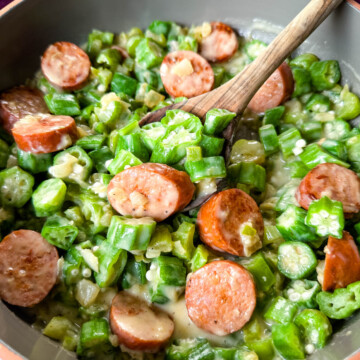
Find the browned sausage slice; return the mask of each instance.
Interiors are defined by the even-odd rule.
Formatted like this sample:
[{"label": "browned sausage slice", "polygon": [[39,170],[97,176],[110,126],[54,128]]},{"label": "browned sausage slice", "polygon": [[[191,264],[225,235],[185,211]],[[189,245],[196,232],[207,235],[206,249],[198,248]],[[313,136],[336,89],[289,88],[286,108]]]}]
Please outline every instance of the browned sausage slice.
[{"label": "browned sausage slice", "polygon": [[0,297],[10,304],[25,307],[29,307],[39,303],[45,298],[55,284],[57,277],[57,263],[59,258],[56,248],[50,244],[37,232],[30,230],[17,230],[6,236],[0,243]]},{"label": "browned sausage slice", "polygon": [[27,115],[31,115],[41,113],[50,113],[43,98],[43,93],[39,90],[23,86],[19,86],[3,92],[0,96],[0,122],[5,130],[11,133],[11,130],[16,122]]},{"label": "browned sausage slice", "polygon": [[200,53],[203,57],[212,62],[216,62],[225,61],[235,54],[238,48],[238,42],[237,37],[235,33],[231,27],[221,22],[211,22],[211,33],[207,36],[202,39],[200,46]]},{"label": "browned sausage slice", "polygon": [[286,63],[283,63],[268,79],[255,94],[249,103],[248,108],[255,112],[260,113],[272,108],[278,106],[285,101],[290,97],[293,91],[294,87],[294,82],[292,74],[291,69]]},{"label": "browned sausage slice", "polygon": [[257,250],[262,247],[262,239],[264,231],[264,225],[262,216],[256,203],[248,194],[238,189],[228,189],[220,192],[210,198],[200,209],[197,220],[201,240],[213,249],[223,251],[240,256],[249,256]]},{"label": "browned sausage slice", "polygon": [[144,217],[148,216],[153,218],[157,221],[162,221],[174,213],[183,209],[191,200],[195,191],[195,187],[191,181],[187,173],[175,169],[165,164],[147,163],[129,168],[119,173],[110,181],[107,191],[109,202],[116,211],[123,215],[131,215],[134,217]]},{"label": "browned sausage slice", "polygon": [[41,68],[44,75],[50,83],[64,90],[72,91],[81,88],[87,80],[90,73],[91,64],[88,55],[83,50],[73,43],[67,42],[56,42],[48,47],[44,53],[41,60]]},{"label": "browned sausage slice", "polygon": [[15,141],[21,150],[33,153],[49,153],[61,150],[73,144],[76,140],[78,136],[76,124],[73,118],[67,116],[57,115],[33,116],[29,115],[16,123],[12,130]]},{"label": "browned sausage slice", "polygon": [[214,73],[209,63],[202,57],[196,53],[191,51],[177,51],[167,54],[164,58],[160,68],[160,75],[166,91],[171,97],[185,97],[190,98],[208,92],[213,88],[214,82]]},{"label": "browned sausage slice", "polygon": [[148,352],[156,352],[164,347],[174,332],[174,323],[167,313],[155,307],[151,307],[144,301],[132,295],[125,291],[121,291],[113,299],[110,311],[110,324],[112,332],[117,335],[120,343],[130,349]]},{"label": "browned sausage slice", "polygon": [[311,201],[326,196],[333,200],[341,201],[343,205],[344,213],[350,214],[359,212],[360,208],[360,180],[356,173],[339,165],[330,163],[324,163],[317,166],[306,175],[301,182],[296,194],[296,199],[303,208],[308,209]]},{"label": "browned sausage slice", "polygon": [[338,288],[343,288],[352,283],[360,280],[360,258],[359,251],[352,237],[348,232],[344,231],[342,240],[330,236],[327,243],[326,250],[323,284],[322,287],[323,291],[332,291]]},{"label": "browned sausage slice", "polygon": [[223,336],[239,330],[249,321],[256,306],[256,293],[254,281],[249,273],[240,265],[232,261],[214,261],[204,266],[189,276],[187,283],[185,293],[186,305],[190,319],[200,328],[213,334]]}]

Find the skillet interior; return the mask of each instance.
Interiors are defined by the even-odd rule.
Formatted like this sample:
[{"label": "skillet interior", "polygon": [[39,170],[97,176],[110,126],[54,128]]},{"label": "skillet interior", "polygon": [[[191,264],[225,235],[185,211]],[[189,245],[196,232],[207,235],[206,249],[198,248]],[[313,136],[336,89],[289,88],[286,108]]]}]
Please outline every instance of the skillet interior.
[{"label": "skillet interior", "polygon": [[[116,32],[124,31],[134,26],[145,27],[154,19],[172,20],[181,23],[189,24],[212,20],[220,20],[229,24],[238,29],[240,33],[249,35],[249,30],[255,38],[270,41],[280,29],[290,21],[307,2],[306,0],[289,1],[285,0],[266,1],[260,0],[220,0],[184,0],[180,1],[158,0],[101,0],[24,0],[0,18],[0,90],[22,83],[38,69],[40,56],[49,44],[56,41],[70,41],[76,43],[84,43],[89,32],[94,28]],[[347,4],[343,4],[302,46],[300,51],[313,52],[322,58],[339,60],[343,76],[343,83],[348,82],[355,93],[360,94],[360,49],[359,45],[360,23],[360,11]],[[63,349],[56,343],[38,333],[21,320],[0,301],[0,340],[8,344],[26,358],[39,360],[56,359],[62,360],[73,359],[73,355]],[[317,352],[311,359],[341,360],[356,352],[360,345],[360,312],[354,317],[344,324],[325,349]],[[279,26],[263,26],[271,23]]]}]

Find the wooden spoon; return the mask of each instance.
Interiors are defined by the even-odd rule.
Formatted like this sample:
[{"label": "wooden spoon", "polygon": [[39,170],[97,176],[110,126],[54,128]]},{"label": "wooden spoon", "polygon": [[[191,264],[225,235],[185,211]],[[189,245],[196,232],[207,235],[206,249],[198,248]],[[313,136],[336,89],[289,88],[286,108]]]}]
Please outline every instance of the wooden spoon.
[{"label": "wooden spoon", "polygon": [[271,43],[264,52],[263,52],[250,64],[240,73],[222,86],[202,95],[191,98],[189,100],[168,106],[148,114],[139,122],[141,126],[149,123],[160,121],[168,109],[182,109],[192,113],[201,118],[205,117],[206,112],[213,108],[227,109],[238,114],[242,113],[253,96],[260,87],[288,56],[317,28],[343,0],[311,0],[308,4]]}]

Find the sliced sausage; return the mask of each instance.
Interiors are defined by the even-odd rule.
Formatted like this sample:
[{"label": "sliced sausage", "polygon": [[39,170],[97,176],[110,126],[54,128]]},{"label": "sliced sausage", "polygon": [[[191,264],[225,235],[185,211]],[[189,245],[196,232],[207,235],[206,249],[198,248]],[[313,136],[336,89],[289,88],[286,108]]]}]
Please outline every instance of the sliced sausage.
[{"label": "sliced sausage", "polygon": [[30,307],[42,301],[47,295],[56,283],[57,275],[57,263],[59,258],[56,248],[50,244],[37,232],[30,230],[18,230],[12,232],[3,239],[0,244],[0,297],[10,304],[25,307]]},{"label": "sliced sausage", "polygon": [[48,47],[44,53],[41,60],[41,68],[44,75],[51,84],[64,90],[72,91],[83,87],[87,80],[90,73],[91,64],[88,56],[81,48],[74,44],[69,42],[56,42]]},{"label": "sliced sausage", "polygon": [[256,306],[256,293],[254,281],[252,277],[244,267],[232,261],[222,260],[209,263],[190,275],[186,285],[185,296],[186,305],[189,317],[194,322],[196,326],[206,331],[219,336],[223,336],[239,330],[249,321]]},{"label": "sliced sausage", "polygon": [[5,130],[10,133],[15,123],[27,115],[31,115],[41,113],[50,113],[43,98],[43,94],[40,90],[31,88],[24,86],[19,86],[3,92],[0,96],[0,122]]},{"label": "sliced sausage", "polygon": [[360,258],[359,251],[352,237],[348,232],[344,231],[342,240],[330,236],[327,243],[326,250],[323,284],[322,285],[323,291],[332,291],[338,288],[343,288],[352,283],[360,280]]},{"label": "sliced sausage", "polygon": [[248,108],[253,111],[257,113],[262,113],[267,110],[272,108],[278,106],[285,101],[290,97],[293,91],[294,87],[294,82],[291,70],[291,68],[284,62],[266,81],[256,93],[249,103]]},{"label": "sliced sausage", "polygon": [[174,213],[183,209],[191,200],[195,191],[195,187],[187,173],[175,169],[165,164],[147,163],[129,168],[119,173],[110,181],[107,191],[109,202],[116,211],[123,215],[131,215],[134,217],[143,217],[148,216],[153,218],[157,221],[162,221]]},{"label": "sliced sausage", "polygon": [[202,39],[200,45],[200,53],[203,57],[212,62],[218,62],[225,61],[235,54],[239,46],[237,37],[235,33],[231,27],[221,22],[211,22],[211,33],[207,36]]},{"label": "sliced sausage", "polygon": [[160,75],[166,91],[171,97],[185,97],[190,98],[208,92],[213,88],[214,82],[214,73],[209,63],[202,57],[196,53],[191,51],[177,51],[167,54],[164,58],[160,68]]},{"label": "sliced sausage", "polygon": [[33,115],[35,116],[28,115],[14,125],[12,131],[16,144],[21,150],[33,153],[50,153],[64,149],[76,141],[78,136],[76,124],[72,117],[59,115]]},{"label": "sliced sausage", "polygon": [[296,198],[298,202],[303,208],[308,209],[311,201],[326,196],[333,200],[342,201],[344,213],[350,214],[359,212],[360,208],[360,180],[356,173],[339,165],[330,163],[323,163],[312,169],[302,180],[296,194]]},{"label": "sliced sausage", "polygon": [[117,335],[120,344],[125,345],[128,349],[149,352],[156,352],[164,347],[174,332],[174,323],[167,313],[155,307],[149,305],[144,301],[125,291],[121,291],[113,299],[110,311],[110,326],[113,333]]},{"label": "sliced sausage", "polygon": [[[248,194],[238,189],[228,189],[220,192],[210,198],[200,209],[197,220],[201,240],[213,249],[227,252],[234,255],[243,256],[249,256],[257,250],[262,247],[262,239],[264,231],[264,225],[262,216],[256,203]],[[252,234],[245,230],[247,225],[249,230],[253,229],[257,232]]]}]

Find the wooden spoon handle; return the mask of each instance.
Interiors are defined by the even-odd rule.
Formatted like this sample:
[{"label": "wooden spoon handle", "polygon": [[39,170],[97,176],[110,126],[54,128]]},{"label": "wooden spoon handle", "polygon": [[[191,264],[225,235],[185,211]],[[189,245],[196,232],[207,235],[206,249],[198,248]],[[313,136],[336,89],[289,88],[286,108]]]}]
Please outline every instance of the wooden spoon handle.
[{"label": "wooden spoon handle", "polygon": [[240,73],[232,79],[220,87],[202,95],[191,98],[188,100],[159,110],[149,114],[142,119],[140,125],[160,120],[165,114],[166,110],[173,109],[182,109],[203,118],[208,110],[215,108],[221,108],[238,113],[243,111],[253,96],[260,87],[287,57],[315,30],[343,0],[311,0],[307,6],[292,20],[260,55]]}]

